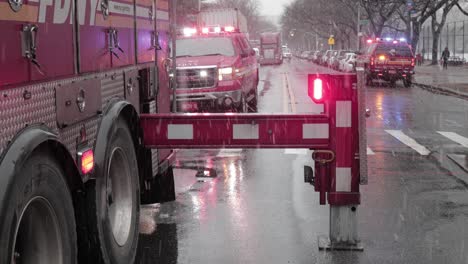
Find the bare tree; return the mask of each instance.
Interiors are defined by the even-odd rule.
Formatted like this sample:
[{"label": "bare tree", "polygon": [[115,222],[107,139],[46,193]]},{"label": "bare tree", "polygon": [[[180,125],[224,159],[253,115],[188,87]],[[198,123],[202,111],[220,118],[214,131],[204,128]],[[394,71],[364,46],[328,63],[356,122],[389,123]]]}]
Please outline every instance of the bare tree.
[{"label": "bare tree", "polygon": [[439,49],[438,51],[439,44],[439,40],[442,29],[445,24],[447,16],[452,8],[458,3],[458,0],[452,0],[447,2],[440,13],[441,19],[440,17],[440,22],[437,20],[438,12],[435,12],[431,17],[431,24],[433,40],[432,59],[432,64],[437,64],[438,62],[438,57]]}]

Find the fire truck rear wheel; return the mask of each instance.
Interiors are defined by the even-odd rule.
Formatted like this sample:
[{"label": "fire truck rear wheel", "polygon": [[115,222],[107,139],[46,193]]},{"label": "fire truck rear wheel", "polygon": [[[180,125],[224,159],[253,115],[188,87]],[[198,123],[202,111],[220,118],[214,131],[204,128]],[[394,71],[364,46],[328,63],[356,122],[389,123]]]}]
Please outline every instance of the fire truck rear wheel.
[{"label": "fire truck rear wheel", "polygon": [[403,79],[403,83],[405,88],[407,88],[411,87],[412,83],[411,77],[407,77]]},{"label": "fire truck rear wheel", "polygon": [[1,232],[4,243],[8,241],[8,245],[0,246],[0,263],[31,263],[40,264],[77,263],[77,242],[75,219],[71,194],[65,180],[65,174],[58,162],[44,151],[36,151],[26,162],[22,169],[15,177],[9,200],[5,201],[8,205]]},{"label": "fire truck rear wheel", "polygon": [[102,164],[103,168],[102,175],[96,175],[96,180],[93,186],[89,186],[88,192],[88,203],[90,207],[93,221],[94,237],[97,237],[95,248],[100,249],[103,262],[107,264],[124,264],[133,263],[136,255],[138,239],[140,201],[137,159],[131,133],[125,121],[121,117],[116,122],[109,139],[106,151],[106,164]]}]

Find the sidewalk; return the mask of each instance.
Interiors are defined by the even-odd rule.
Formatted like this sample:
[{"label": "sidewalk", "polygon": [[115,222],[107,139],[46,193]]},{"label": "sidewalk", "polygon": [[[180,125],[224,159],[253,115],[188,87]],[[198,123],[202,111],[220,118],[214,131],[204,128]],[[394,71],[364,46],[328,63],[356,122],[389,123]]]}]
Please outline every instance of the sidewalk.
[{"label": "sidewalk", "polygon": [[446,94],[456,95],[461,97],[468,98],[468,66],[449,66],[448,70],[443,70],[441,66],[437,65],[429,65],[428,64],[421,66],[416,66],[415,69],[414,83],[424,88],[432,90],[436,90]]}]

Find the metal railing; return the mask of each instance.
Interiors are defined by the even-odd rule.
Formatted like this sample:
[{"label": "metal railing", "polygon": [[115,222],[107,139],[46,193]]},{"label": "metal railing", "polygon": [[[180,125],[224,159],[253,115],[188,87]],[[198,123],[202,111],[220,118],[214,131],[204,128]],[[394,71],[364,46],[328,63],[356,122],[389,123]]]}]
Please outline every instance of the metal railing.
[{"label": "metal railing", "polygon": [[[438,57],[440,60],[441,53],[447,46],[452,56],[460,57],[462,59],[468,60],[468,20],[463,21],[457,21],[449,22],[445,24],[440,35],[438,49]],[[417,53],[421,53],[425,60],[432,60],[433,40],[431,25],[424,25],[420,35],[420,39],[416,54]]]}]

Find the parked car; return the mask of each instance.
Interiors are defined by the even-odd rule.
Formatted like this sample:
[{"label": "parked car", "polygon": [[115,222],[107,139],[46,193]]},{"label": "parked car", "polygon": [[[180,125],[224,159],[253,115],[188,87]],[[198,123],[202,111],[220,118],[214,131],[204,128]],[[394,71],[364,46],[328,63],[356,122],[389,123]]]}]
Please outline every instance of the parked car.
[{"label": "parked car", "polygon": [[303,59],[307,58],[309,51],[303,51],[300,55],[299,57],[302,59]]},{"label": "parked car", "polygon": [[345,58],[340,61],[340,63],[339,70],[345,72],[354,72],[355,70],[356,61],[357,55],[354,53],[346,53],[345,56]]},{"label": "parked car", "polygon": [[327,63],[329,58],[332,54],[335,51],[331,50],[327,50],[321,58],[319,64],[326,66],[327,66]]},{"label": "parked car", "polygon": [[326,66],[331,67],[335,58],[337,55],[338,51],[334,50],[336,51],[332,51],[328,58],[326,62]]},{"label": "parked car", "polygon": [[315,51],[313,56],[312,61],[317,64],[319,64],[320,60],[320,59],[323,55],[323,51],[317,50],[319,51]]},{"label": "parked car", "polygon": [[336,70],[338,70],[340,65],[341,60],[343,60],[345,58],[345,54],[350,53],[352,52],[348,50],[339,50],[336,55],[331,58],[330,63],[330,67]]}]

